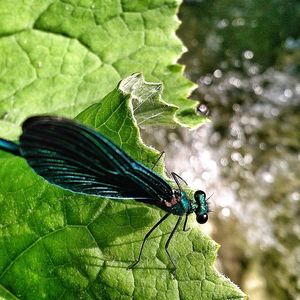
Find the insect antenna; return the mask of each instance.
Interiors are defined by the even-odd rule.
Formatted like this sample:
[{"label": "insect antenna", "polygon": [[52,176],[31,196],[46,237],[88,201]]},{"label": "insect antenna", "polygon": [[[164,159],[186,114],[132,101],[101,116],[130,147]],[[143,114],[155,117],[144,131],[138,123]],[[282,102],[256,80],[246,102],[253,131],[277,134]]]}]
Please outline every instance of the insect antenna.
[{"label": "insect antenna", "polygon": [[211,208],[211,202],[208,200],[212,198],[210,197],[212,197],[214,193],[212,193],[206,200],[207,205],[208,209],[207,213],[208,212],[209,213],[214,212]]}]

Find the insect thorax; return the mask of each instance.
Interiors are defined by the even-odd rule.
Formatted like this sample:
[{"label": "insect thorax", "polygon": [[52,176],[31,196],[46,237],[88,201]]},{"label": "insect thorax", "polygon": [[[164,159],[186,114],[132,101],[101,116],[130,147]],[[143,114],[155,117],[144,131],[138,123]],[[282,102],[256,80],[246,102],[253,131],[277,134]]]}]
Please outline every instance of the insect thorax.
[{"label": "insect thorax", "polygon": [[185,192],[181,191],[175,191],[174,194],[174,199],[176,199],[176,203],[172,206],[171,211],[173,214],[181,216],[187,214],[187,213],[189,214],[191,210],[191,205],[190,201],[187,196]]}]

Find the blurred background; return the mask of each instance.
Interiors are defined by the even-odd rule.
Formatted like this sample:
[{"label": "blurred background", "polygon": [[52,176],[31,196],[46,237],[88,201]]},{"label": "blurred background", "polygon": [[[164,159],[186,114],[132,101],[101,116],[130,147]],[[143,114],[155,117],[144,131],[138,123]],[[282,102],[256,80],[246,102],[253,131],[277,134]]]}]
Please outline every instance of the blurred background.
[{"label": "blurred background", "polygon": [[208,224],[201,227],[221,245],[218,261],[216,267],[238,285],[254,300],[271,299],[300,299],[300,79],[300,0],[202,0],[197,1],[184,1],[178,13],[182,23],[177,33],[188,49],[179,62],[186,65],[186,76],[199,85],[191,97],[199,102],[197,113],[210,116],[211,122],[194,131],[184,130],[156,130],[145,135],[147,142],[166,152],[167,168],[180,174],[192,188],[205,190],[208,195],[213,194],[211,201],[212,210]]}]

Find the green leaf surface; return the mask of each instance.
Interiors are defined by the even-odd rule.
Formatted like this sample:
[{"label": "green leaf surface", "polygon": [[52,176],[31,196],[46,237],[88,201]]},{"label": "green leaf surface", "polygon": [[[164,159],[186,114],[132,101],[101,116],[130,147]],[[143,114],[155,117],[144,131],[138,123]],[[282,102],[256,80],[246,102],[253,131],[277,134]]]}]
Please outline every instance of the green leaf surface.
[{"label": "green leaf surface", "polygon": [[[0,216],[1,224],[0,247],[0,296],[4,299],[191,299],[244,299],[244,294],[233,284],[217,272],[212,266],[219,246],[201,232],[197,226],[187,233],[178,230],[170,245],[170,251],[177,263],[177,278],[173,279],[170,262],[164,249],[164,245],[176,221],[176,217],[172,216],[157,229],[146,244],[141,263],[134,270],[127,270],[127,266],[137,258],[142,240],[146,233],[163,214],[162,210],[129,200],[106,200],[102,198],[80,195],[63,190],[48,183],[34,173],[24,160],[1,151],[0,156]],[[142,143],[131,103],[134,93],[124,93],[117,87],[101,101],[93,105],[77,116],[77,120],[94,128],[111,139],[132,157],[148,166],[152,166],[157,157],[157,151],[146,146]],[[194,215],[188,224],[193,228]],[[162,175],[162,164],[159,168]],[[123,81],[119,86],[125,86]]]},{"label": "green leaf surface", "polygon": [[74,118],[82,109],[99,100],[115,87],[119,80],[135,72],[143,72],[148,80],[163,83],[165,87],[164,94],[165,101],[178,107],[182,110],[189,110],[189,115],[178,112],[175,120],[183,126],[194,127],[204,122],[201,116],[196,116],[192,101],[186,99],[194,85],[182,76],[183,67],[175,63],[183,51],[182,42],[174,35],[179,23],[176,17],[179,1],[171,0],[144,1],[138,0],[117,1],[107,0],[12,0],[8,1],[0,0],[0,136],[16,138],[20,132],[19,126],[26,117],[33,114],[52,113]]}]

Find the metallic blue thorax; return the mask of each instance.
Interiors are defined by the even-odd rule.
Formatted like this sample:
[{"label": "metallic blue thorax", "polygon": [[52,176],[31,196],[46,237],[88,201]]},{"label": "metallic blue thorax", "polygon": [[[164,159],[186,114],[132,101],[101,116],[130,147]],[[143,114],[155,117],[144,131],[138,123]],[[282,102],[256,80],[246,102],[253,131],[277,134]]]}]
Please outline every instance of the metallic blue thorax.
[{"label": "metallic blue thorax", "polygon": [[190,201],[187,196],[185,192],[181,191],[180,198],[181,198],[180,202],[173,206],[171,210],[172,214],[182,216],[188,213],[188,214],[190,213],[192,209]]}]

